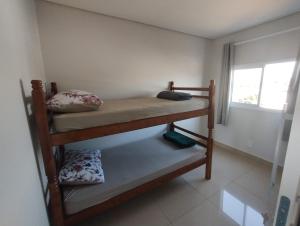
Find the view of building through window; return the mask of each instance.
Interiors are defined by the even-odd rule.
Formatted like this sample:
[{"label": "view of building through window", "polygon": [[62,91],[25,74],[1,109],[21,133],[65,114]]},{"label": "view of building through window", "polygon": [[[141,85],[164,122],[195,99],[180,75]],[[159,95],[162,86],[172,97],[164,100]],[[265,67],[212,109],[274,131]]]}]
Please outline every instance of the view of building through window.
[{"label": "view of building through window", "polygon": [[232,96],[231,101],[235,103],[255,105],[259,106],[259,107],[277,110],[282,110],[286,101],[287,92],[289,83],[293,73],[295,63],[294,61],[285,62],[266,64],[260,67],[251,68],[237,69],[233,71],[232,92]]}]

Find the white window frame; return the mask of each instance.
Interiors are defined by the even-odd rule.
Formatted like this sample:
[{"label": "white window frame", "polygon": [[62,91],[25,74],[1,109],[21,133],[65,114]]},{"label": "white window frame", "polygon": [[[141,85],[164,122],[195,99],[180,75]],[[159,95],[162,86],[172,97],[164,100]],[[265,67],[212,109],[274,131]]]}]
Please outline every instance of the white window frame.
[{"label": "white window frame", "polygon": [[[260,104],[262,89],[263,82],[264,78],[264,74],[265,66],[268,64],[283,63],[287,62],[296,61],[296,59],[294,58],[286,58],[286,59],[278,61],[271,61],[263,63],[254,63],[250,64],[236,65],[233,67],[231,84],[230,101],[230,107],[241,108],[245,109],[261,111],[272,112],[276,112],[278,113],[283,111],[283,108],[282,110],[266,108],[261,107]],[[258,99],[257,104],[250,104],[237,102],[233,102],[232,99],[232,94],[234,83],[234,70],[247,69],[252,69],[255,68],[262,68],[260,84],[259,88]]]}]

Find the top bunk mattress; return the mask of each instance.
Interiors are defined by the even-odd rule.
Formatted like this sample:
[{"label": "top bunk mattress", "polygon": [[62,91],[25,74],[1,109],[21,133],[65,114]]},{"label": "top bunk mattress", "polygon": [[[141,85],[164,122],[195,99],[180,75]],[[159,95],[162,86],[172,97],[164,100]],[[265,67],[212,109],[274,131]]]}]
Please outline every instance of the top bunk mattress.
[{"label": "top bunk mattress", "polygon": [[154,97],[150,97],[146,98],[125,99],[113,100],[106,100],[102,106],[97,111],[77,113],[73,113],[55,114],[53,117],[54,125],[57,132],[63,132],[88,128],[107,125],[132,121],[142,119],[172,114],[204,109],[208,107],[208,101],[197,98],[193,98],[190,100],[180,101],[176,101],[161,99]]}]

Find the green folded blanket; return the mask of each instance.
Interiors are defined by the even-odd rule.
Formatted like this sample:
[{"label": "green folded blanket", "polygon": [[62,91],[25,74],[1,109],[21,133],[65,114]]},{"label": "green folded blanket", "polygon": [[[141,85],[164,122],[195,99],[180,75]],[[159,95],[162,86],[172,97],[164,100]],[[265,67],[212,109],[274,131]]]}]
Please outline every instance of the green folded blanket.
[{"label": "green folded blanket", "polygon": [[182,148],[185,148],[193,146],[197,143],[192,139],[186,136],[179,133],[173,131],[169,131],[163,135],[165,139],[172,142]]}]

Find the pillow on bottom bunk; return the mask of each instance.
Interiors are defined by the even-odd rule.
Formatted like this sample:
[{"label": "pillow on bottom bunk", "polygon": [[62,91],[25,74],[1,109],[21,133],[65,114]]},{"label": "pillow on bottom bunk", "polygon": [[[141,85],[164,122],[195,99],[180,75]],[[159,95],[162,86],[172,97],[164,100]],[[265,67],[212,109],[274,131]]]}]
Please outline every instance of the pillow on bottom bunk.
[{"label": "pillow on bottom bunk", "polygon": [[62,185],[74,185],[95,184],[104,183],[104,173],[102,168],[101,159],[101,150],[89,150],[85,149],[83,150],[70,150],[66,151],[65,156],[65,160],[63,165],[59,173],[59,180]]},{"label": "pillow on bottom bunk", "polygon": [[179,146],[179,147],[184,148],[190,147],[195,145],[197,143],[194,140],[186,136],[181,134],[174,131],[169,131],[163,135],[165,139],[174,143]]}]

